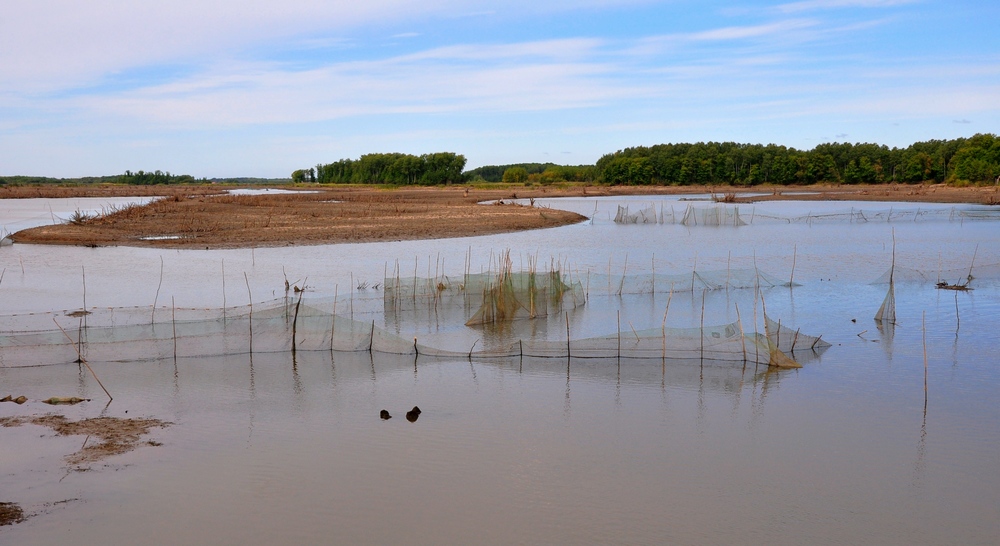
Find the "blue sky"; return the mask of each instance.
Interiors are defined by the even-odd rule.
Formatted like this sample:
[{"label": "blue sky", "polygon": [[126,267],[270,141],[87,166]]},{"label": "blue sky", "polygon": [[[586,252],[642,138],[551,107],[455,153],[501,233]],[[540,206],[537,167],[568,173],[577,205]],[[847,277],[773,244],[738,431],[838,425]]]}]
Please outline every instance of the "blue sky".
[{"label": "blue sky", "polygon": [[157,169],[199,177],[288,176],[293,170],[372,152],[425,153],[448,150],[466,155],[469,167],[520,162],[593,163],[602,155],[625,147],[671,142],[726,141],[781,144],[807,150],[824,141],[872,142],[903,147],[917,141],[1000,132],[1000,3],[992,1],[872,0],[820,0],[756,2],[617,0],[486,1],[482,0],[369,0],[365,3],[322,0],[143,0],[11,0],[0,19],[0,175],[88,176]]}]

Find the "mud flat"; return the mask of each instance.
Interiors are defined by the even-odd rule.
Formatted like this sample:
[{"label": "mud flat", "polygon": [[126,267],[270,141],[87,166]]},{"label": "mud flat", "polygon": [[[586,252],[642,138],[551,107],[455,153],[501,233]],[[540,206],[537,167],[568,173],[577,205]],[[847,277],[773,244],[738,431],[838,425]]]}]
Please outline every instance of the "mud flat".
[{"label": "mud flat", "polygon": [[[367,187],[310,188],[306,191],[251,195],[225,195],[218,187],[137,187],[115,186],[38,188],[30,187],[0,189],[0,197],[166,195],[150,204],[113,208],[99,217],[77,216],[67,223],[24,230],[13,235],[14,242],[90,246],[132,246],[174,248],[230,248],[431,239],[496,234],[566,225],[584,220],[583,215],[522,204],[524,199],[550,197],[711,194],[719,200],[738,202],[777,200],[886,201],[996,204],[1000,199],[996,188],[956,187],[938,185],[822,186],[800,187],[758,187],[743,195],[743,189],[705,186],[665,187],[661,186],[625,187],[618,186],[502,187],[483,189],[478,187],[383,189]],[[510,202],[520,198],[522,205]]]}]

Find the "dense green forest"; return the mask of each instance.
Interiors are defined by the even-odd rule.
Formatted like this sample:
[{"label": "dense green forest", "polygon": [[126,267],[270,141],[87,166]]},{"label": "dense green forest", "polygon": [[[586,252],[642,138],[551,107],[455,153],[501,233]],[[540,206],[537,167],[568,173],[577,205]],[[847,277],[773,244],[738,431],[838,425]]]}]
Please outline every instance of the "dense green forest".
[{"label": "dense green forest", "polygon": [[172,175],[171,173],[158,170],[151,172],[146,172],[141,170],[135,173],[128,171],[118,177],[117,182],[122,184],[143,185],[174,184],[190,184],[195,182],[195,178],[190,175]]},{"label": "dense green forest", "polygon": [[46,185],[51,184],[60,185],[77,184],[75,185],[98,184],[153,185],[158,184],[184,184],[207,183],[207,179],[197,180],[192,175],[175,175],[157,170],[152,172],[146,172],[141,170],[137,172],[126,171],[124,174],[107,176],[72,178],[62,178],[23,176],[0,176],[0,185]]},{"label": "dense green forest", "polygon": [[523,163],[520,164],[485,166],[470,170],[465,173],[466,177],[473,182],[506,182],[510,183],[529,182],[536,182],[545,183],[563,181],[594,182],[596,171],[594,165],[565,166],[552,163]]},{"label": "dense green forest", "polygon": [[412,185],[416,184],[429,185],[460,183],[466,180],[463,172],[466,162],[465,156],[447,152],[440,152],[417,156],[399,153],[375,153],[363,155],[356,160],[344,159],[326,165],[320,164],[313,169],[298,170],[292,173],[292,182],[349,183]]},{"label": "dense green forest", "polygon": [[723,184],[746,186],[761,184],[812,184],[817,183],[856,184],[944,182],[955,184],[995,184],[1000,176],[1000,138],[993,134],[978,134],[969,138],[917,142],[906,148],[895,148],[869,143],[825,143],[807,151],[774,144],[744,144],[732,142],[684,143],[634,147],[604,155],[593,165],[564,166],[551,163],[530,163],[482,166],[462,173],[465,157],[449,153],[415,156],[403,154],[366,154],[355,160],[346,159],[293,173],[293,181],[331,183],[439,184],[460,182],[523,183],[595,182],[616,185],[700,185]]},{"label": "dense green forest", "polygon": [[0,185],[22,186],[29,185],[54,185],[114,183],[118,182],[119,175],[95,177],[67,178],[59,178],[35,176],[22,176],[0,176]]},{"label": "dense green forest", "polygon": [[891,148],[876,144],[826,143],[806,152],[777,145],[725,143],[668,144],[629,148],[604,156],[595,164],[599,180],[606,183],[636,185],[656,184],[669,185],[715,184],[751,185],[764,183],[779,184],[810,184],[822,182],[850,184],[900,182],[908,183],[929,182],[946,182],[960,184],[995,184],[1000,176],[1000,138],[992,134],[978,134],[970,138],[918,142],[906,148]]},{"label": "dense green forest", "polygon": [[28,176],[0,176],[0,186],[59,185],[118,184],[144,185],[163,184],[204,184],[263,185],[286,184],[291,181],[287,178],[265,178],[245,177],[223,178],[206,178],[196,179],[190,175],[173,175],[168,172],[155,171],[151,172],[139,171],[135,173],[127,170],[125,174],[95,177],[63,178]]}]

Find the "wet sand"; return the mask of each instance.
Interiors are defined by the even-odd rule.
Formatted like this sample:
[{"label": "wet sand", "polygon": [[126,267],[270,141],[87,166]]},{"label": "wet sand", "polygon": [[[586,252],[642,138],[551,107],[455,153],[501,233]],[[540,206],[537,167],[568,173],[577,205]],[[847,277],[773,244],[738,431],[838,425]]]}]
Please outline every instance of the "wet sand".
[{"label": "wet sand", "polygon": [[[13,241],[20,243],[90,246],[133,246],[169,248],[234,248],[431,239],[485,235],[561,226],[585,220],[580,214],[514,203],[510,200],[549,197],[712,194],[720,201],[743,202],[771,200],[884,201],[1000,204],[1000,194],[995,187],[954,187],[943,185],[819,186],[793,186],[742,188],[706,186],[595,186],[503,187],[488,188],[474,187],[384,189],[360,186],[308,187],[299,192],[253,195],[211,195],[225,189],[213,186],[176,187],[124,186],[0,188],[0,197],[78,197],[167,195],[149,205],[124,207],[97,218],[79,218],[77,222],[27,229],[13,235]],[[499,205],[485,205],[480,203],[499,201]],[[737,197],[737,192],[752,195]]]},{"label": "wet sand", "polygon": [[[52,414],[21,416],[0,418],[0,427],[15,427],[27,424],[45,426],[51,429],[59,436],[86,436],[88,440],[77,452],[67,455],[65,461],[70,465],[76,467],[100,461],[111,456],[129,452],[138,447],[143,436],[148,435],[152,428],[169,426],[169,423],[154,419],[134,419],[111,417],[99,417],[72,421],[61,415]],[[146,445],[160,445],[154,441],[146,441]],[[89,442],[90,438],[96,438],[94,442]]]}]

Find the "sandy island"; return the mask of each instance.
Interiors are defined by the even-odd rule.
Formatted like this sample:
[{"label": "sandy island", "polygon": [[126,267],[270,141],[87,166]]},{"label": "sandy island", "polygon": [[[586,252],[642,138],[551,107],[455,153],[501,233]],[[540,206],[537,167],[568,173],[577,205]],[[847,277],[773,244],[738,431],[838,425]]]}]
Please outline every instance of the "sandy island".
[{"label": "sandy island", "polygon": [[[586,220],[580,214],[511,202],[515,199],[586,196],[715,194],[720,201],[741,202],[772,200],[837,200],[999,204],[1000,196],[996,187],[954,187],[943,185],[896,185],[858,186],[757,187],[749,188],[690,186],[601,186],[469,187],[383,189],[363,186],[303,187],[299,191],[256,195],[226,195],[220,187],[130,186],[0,187],[0,198],[41,197],[165,196],[149,204],[121,207],[97,218],[76,218],[73,222],[24,230],[10,236],[17,243],[93,246],[132,246],[178,248],[231,248],[430,239],[484,235],[560,226]],[[750,197],[736,198],[736,192],[754,194]]]}]

